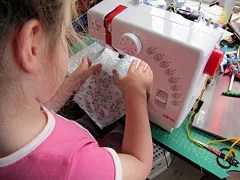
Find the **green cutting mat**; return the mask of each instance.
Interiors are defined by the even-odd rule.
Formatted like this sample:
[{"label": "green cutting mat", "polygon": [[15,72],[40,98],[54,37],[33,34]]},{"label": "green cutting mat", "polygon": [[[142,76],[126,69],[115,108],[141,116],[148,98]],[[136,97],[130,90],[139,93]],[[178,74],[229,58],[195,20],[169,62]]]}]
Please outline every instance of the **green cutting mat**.
[{"label": "green cutting mat", "polygon": [[[202,168],[210,172],[218,177],[222,179],[228,177],[228,176],[227,172],[231,170],[240,171],[240,167],[237,168],[233,166],[229,169],[224,169],[219,166],[218,165],[216,159],[216,155],[203,148],[196,145],[189,140],[188,139],[186,134],[185,127],[187,123],[188,118],[187,117],[179,128],[175,129],[171,132],[169,132],[165,130],[154,124],[151,124],[152,135],[154,139],[180,154],[191,161],[195,163],[199,166],[199,170],[202,171]],[[210,135],[199,130],[195,128],[192,128],[190,124],[189,126],[190,132],[193,138],[194,138],[202,142],[206,143],[212,140],[216,139],[216,137]],[[224,147],[230,147],[231,143],[218,143],[214,144],[211,144],[212,147],[218,149],[218,150]],[[239,155],[240,153],[240,148],[239,146],[235,146],[234,148]],[[238,155],[237,159],[240,163],[240,159]]]}]

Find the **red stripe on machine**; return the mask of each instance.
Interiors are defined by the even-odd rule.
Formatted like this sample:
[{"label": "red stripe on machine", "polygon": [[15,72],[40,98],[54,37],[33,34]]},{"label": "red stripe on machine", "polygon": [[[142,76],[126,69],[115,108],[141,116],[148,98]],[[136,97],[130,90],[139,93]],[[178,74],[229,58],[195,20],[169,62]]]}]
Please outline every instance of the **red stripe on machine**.
[{"label": "red stripe on machine", "polygon": [[113,19],[119,14],[127,8],[126,6],[120,5],[116,7],[113,11],[106,15],[104,19],[105,31],[105,35],[106,43],[111,46],[112,44],[112,37],[110,28],[110,24],[111,24]]}]

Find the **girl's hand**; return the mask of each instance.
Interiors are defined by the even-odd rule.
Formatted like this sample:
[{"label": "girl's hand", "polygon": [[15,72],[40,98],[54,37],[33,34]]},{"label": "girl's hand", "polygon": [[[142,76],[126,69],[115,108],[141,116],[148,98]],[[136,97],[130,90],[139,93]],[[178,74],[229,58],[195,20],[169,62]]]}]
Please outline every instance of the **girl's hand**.
[{"label": "girl's hand", "polygon": [[95,73],[100,71],[102,67],[102,64],[100,64],[92,65],[92,61],[89,59],[85,57],[82,60],[81,64],[79,66],[66,80],[69,80],[73,82],[73,83],[78,85],[78,87],[76,87],[74,91],[78,90],[79,88],[85,81],[89,76]]},{"label": "girl's hand", "polygon": [[116,78],[117,84],[119,87],[125,94],[129,92],[130,91],[134,93],[134,91],[139,91],[145,93],[150,91],[152,84],[153,78],[153,74],[151,68],[143,61],[140,62],[138,66],[137,60],[133,60],[128,71],[127,75],[124,77],[123,78],[119,77],[119,75],[116,69],[113,70],[113,74]]},{"label": "girl's hand", "polygon": [[102,67],[102,65],[100,64],[94,65],[90,65],[92,64],[91,60],[88,59],[84,57],[81,63],[77,69],[69,76],[64,80],[62,84],[53,97],[49,101],[45,103],[45,106],[52,110],[53,110],[56,112],[64,105],[71,96],[73,94],[77,91],[89,76],[100,71]]}]

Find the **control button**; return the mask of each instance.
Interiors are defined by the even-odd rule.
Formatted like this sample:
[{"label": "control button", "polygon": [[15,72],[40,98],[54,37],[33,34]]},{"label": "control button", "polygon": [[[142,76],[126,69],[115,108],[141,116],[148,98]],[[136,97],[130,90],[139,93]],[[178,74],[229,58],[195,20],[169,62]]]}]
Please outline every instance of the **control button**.
[{"label": "control button", "polygon": [[126,53],[132,56],[136,56],[137,55],[141,52],[142,46],[140,39],[134,34],[132,33],[126,33],[122,35],[120,41],[121,50]]},{"label": "control button", "polygon": [[157,92],[155,99],[156,97],[156,100],[160,102],[165,104],[166,103],[168,98],[168,94],[165,92],[161,90],[158,90],[158,94]]},{"label": "control button", "polygon": [[169,68],[165,70],[165,75],[170,76],[174,75],[176,71],[176,69]]},{"label": "control button", "polygon": [[182,86],[178,85],[173,85],[169,88],[173,91],[179,91],[180,90]]},{"label": "control button", "polygon": [[165,55],[166,54],[157,53],[155,55],[154,53],[153,59],[157,61],[159,61],[163,60],[163,59]]},{"label": "control button", "polygon": [[163,61],[160,63],[160,67],[164,68],[168,68],[171,63],[171,61],[165,61],[167,60]]},{"label": "control button", "polygon": [[172,95],[172,98],[176,99],[180,99],[181,98],[182,94],[175,92],[177,93],[173,93]]},{"label": "control button", "polygon": [[146,49],[146,53],[149,55],[155,54],[155,53],[157,49],[156,47],[150,47]]},{"label": "control button", "polygon": [[177,100],[173,100],[171,103],[173,104],[171,105],[177,106],[181,105],[182,101]]},{"label": "control button", "polygon": [[178,82],[180,78],[176,77],[170,77],[168,80],[168,82],[173,84]]}]

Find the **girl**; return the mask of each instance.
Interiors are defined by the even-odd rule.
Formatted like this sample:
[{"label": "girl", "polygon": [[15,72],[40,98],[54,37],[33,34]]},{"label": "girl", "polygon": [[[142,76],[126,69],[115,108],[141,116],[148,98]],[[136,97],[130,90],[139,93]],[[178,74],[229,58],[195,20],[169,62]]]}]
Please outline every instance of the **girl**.
[{"label": "girl", "polygon": [[113,73],[121,90],[125,93],[126,101],[126,122],[121,155],[117,153],[111,148],[100,148],[97,143],[87,131],[73,121],[69,121],[51,111],[59,109],[61,104],[71,95],[88,76],[100,70],[102,65],[93,65],[85,58],[81,65],[72,75],[65,79],[68,59],[68,42],[72,39],[71,10],[75,3],[68,0],[0,0],[0,103],[0,179],[127,179],[145,179],[150,172],[152,160],[152,143],[147,108],[147,101],[146,92],[150,90],[152,81],[152,71],[143,61],[137,66],[136,60],[131,64],[128,74],[121,79],[115,69]]}]

